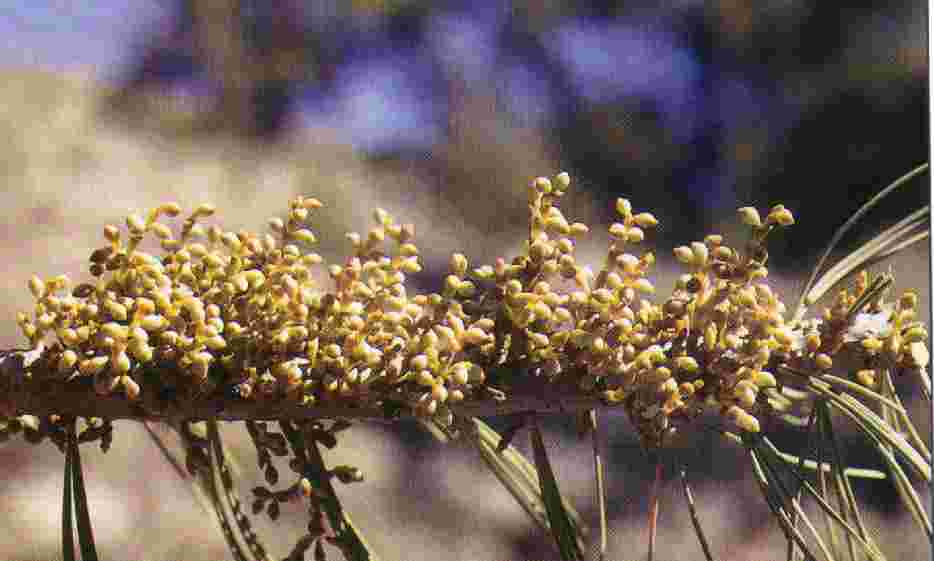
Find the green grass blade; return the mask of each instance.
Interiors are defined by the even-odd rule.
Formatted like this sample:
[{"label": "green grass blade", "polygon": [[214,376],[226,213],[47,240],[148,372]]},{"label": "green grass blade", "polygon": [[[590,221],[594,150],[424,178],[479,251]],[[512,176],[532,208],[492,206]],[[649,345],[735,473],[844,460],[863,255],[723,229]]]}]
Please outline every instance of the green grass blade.
[{"label": "green grass blade", "polygon": [[896,432],[875,413],[850,395],[843,393],[839,394],[819,384],[812,384],[811,385],[815,392],[827,398],[834,407],[852,420],[864,433],[893,447],[927,482],[931,482],[931,464],[913,447],[907,442],[903,436]]},{"label": "green grass blade", "polygon": [[[922,504],[921,498],[911,485],[910,480],[894,456],[892,444],[882,438],[878,431],[864,424],[857,415],[845,407],[834,401],[830,401],[832,405],[851,419],[872,442],[889,469],[896,487],[903,502],[909,510],[915,520],[919,525],[930,537],[934,537],[931,524]],[[931,466],[927,466],[929,474]]]},{"label": "green grass blade", "polygon": [[[801,520],[813,535],[818,547],[829,561],[834,561],[834,556],[831,550],[824,542],[820,534],[816,529],[800,505],[800,503],[793,493],[787,488],[776,466],[768,460],[768,453],[762,454],[761,437],[753,441],[757,443],[757,448],[760,453],[760,461],[765,470],[766,475],[774,482],[773,486],[777,491],[783,505],[790,503],[793,509],[793,514],[794,520]],[[828,518],[828,531],[831,537],[835,539],[835,534],[832,530],[833,528]],[[778,465],[784,465],[782,462]]]},{"label": "green grass blade", "polygon": [[533,454],[541,485],[541,492],[551,528],[551,533],[555,539],[563,561],[583,561],[583,555],[580,537],[573,522],[564,507],[561,494],[558,487],[537,422],[533,415],[530,430],[530,438],[533,449]]},{"label": "green grass blade", "polygon": [[[502,452],[498,451],[503,440],[500,434],[479,418],[471,418],[475,431],[464,431],[476,439],[474,443],[484,461],[494,474],[533,519],[543,530],[550,532],[545,506],[540,491],[540,482],[535,466],[519,451],[509,444]],[[564,507],[581,533],[585,535],[589,532],[579,514],[567,499],[562,499]]]},{"label": "green grass blade", "polygon": [[[814,425],[816,417],[812,411],[809,415],[806,431],[806,445],[804,449],[805,454],[809,453],[814,445]],[[795,547],[794,542],[789,540],[787,546],[786,561],[794,561],[794,557]],[[802,455],[797,461],[797,468],[800,474],[805,462]],[[800,500],[802,492],[801,486],[799,486],[795,494],[796,499]],[[793,527],[797,528],[797,512],[792,517],[792,523]],[[773,447],[776,453],[782,460],[787,461],[781,454],[782,454],[778,449]],[[814,462],[815,468],[823,463],[821,462]],[[765,441],[770,447],[772,442]]]},{"label": "green grass blade", "polygon": [[599,450],[600,434],[597,414],[597,410],[591,409],[588,413],[587,419],[589,424],[593,448],[594,472],[595,493],[597,500],[597,508],[599,517],[600,529],[600,537],[598,555],[598,561],[604,561],[606,555],[607,543],[607,527],[606,494],[603,461]]},{"label": "green grass blade", "polygon": [[882,380],[885,390],[893,401],[900,406],[901,410],[898,413],[902,425],[907,429],[909,440],[914,447],[926,458],[928,462],[932,461],[931,453],[925,442],[920,436],[917,430],[906,411],[895,389],[890,370],[885,370]]},{"label": "green grass blade", "polygon": [[914,520],[930,539],[934,538],[934,531],[930,520],[925,510],[920,497],[911,484],[910,480],[892,453],[890,447],[876,440],[876,445],[883,459],[892,472],[893,476],[893,481],[901,499],[909,510]]},{"label": "green grass blade", "polygon": [[478,438],[475,444],[486,465],[532,519],[537,524],[546,532],[550,530],[544,506],[538,493],[538,486],[532,487],[528,476],[517,466],[517,462],[513,455],[515,449],[510,446],[501,453],[497,452],[495,445],[491,445],[488,439]]},{"label": "green grass blade", "polygon": [[873,257],[869,259],[864,263],[864,267],[869,267],[884,260],[917,243],[929,237],[929,230],[927,229],[915,234],[885,250],[879,252]]},{"label": "green grass blade", "polygon": [[931,464],[913,447],[907,442],[903,436],[895,431],[876,414],[854,398],[846,394],[841,394],[840,399],[848,404],[855,415],[874,431],[883,442],[893,447],[927,482],[931,482]]},{"label": "green grass blade", "polygon": [[[865,265],[870,261],[878,262],[878,258],[881,253],[888,251],[889,255],[893,254],[892,247],[899,239],[912,234],[916,230],[927,227],[926,222],[929,212],[929,206],[925,207],[916,211],[881,233],[852,252],[832,267],[806,292],[801,304],[793,317],[795,321],[802,319],[807,306],[819,300],[823,295],[855,270]],[[898,247],[904,249],[907,245],[899,243]]]},{"label": "green grass blade", "polygon": [[[845,503],[848,511],[852,513],[861,539],[873,547],[881,556],[881,551],[872,540],[863,523],[858,503],[856,501],[849,479],[845,470],[841,469],[844,464],[838,440],[834,431],[829,407],[825,401],[820,401],[817,405],[817,412],[824,427],[823,431],[827,436],[831,446],[831,452],[833,456],[834,473],[840,495],[841,507]],[[851,557],[855,557],[851,544]]]},{"label": "green grass blade", "polygon": [[820,550],[828,561],[832,561],[836,558],[824,542],[820,534],[804,511],[799,502],[786,486],[776,466],[768,460],[769,453],[763,450],[761,443],[761,438],[755,438],[750,440],[759,454],[758,458],[766,476],[770,479],[772,486],[776,491],[781,504],[791,503],[797,520],[801,520],[813,535]]},{"label": "green grass blade", "polygon": [[928,164],[924,162],[886,187],[867,202],[842,225],[835,233],[813,270],[808,280],[803,288],[793,316],[796,320],[800,320],[803,316],[806,306],[818,298],[809,298],[811,288],[826,260],[846,232],[867,212],[890,193],[928,169]]},{"label": "green grass blade", "polygon": [[77,438],[71,438],[69,444],[73,456],[72,475],[76,513],[76,522],[80,549],[82,553],[82,561],[99,561],[94,541],[89,512],[78,445]]},{"label": "green grass blade", "polygon": [[[802,463],[801,457],[778,450],[769,440],[766,444],[775,455],[785,463],[811,471],[817,471],[818,467],[816,461],[811,459],[804,459]],[[844,473],[849,477],[879,480],[885,480],[887,477],[885,473],[874,469],[846,467]],[[826,473],[831,473],[833,466],[825,462],[821,462],[820,469]]]},{"label": "green grass blade", "polygon": [[826,374],[818,377],[819,380],[838,385],[846,388],[865,397],[872,399],[893,409],[901,413],[906,413],[903,407],[889,398],[877,393],[862,385],[833,375]]},{"label": "green grass blade", "polygon": [[63,561],[75,561],[74,554],[74,528],[72,518],[72,512],[73,508],[72,501],[72,476],[73,460],[71,444],[71,440],[76,438],[73,426],[68,428],[68,444],[66,445],[63,490],[62,531],[62,551]]},{"label": "green grass blade", "polygon": [[817,561],[800,532],[792,522],[786,511],[782,500],[774,486],[764,471],[757,453],[749,442],[743,441],[743,445],[749,453],[753,469],[753,474],[769,507],[789,541],[793,541],[801,550],[805,557],[805,561]]}]

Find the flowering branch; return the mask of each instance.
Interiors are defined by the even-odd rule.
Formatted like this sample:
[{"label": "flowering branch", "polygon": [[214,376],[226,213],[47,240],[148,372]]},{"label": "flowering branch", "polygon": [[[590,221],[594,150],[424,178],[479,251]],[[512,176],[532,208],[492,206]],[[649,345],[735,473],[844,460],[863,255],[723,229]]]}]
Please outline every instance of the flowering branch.
[{"label": "flowering branch", "polygon": [[[658,221],[648,212],[636,213],[626,198],[615,201],[619,220],[609,227],[610,245],[600,271],[576,263],[575,244],[590,228],[565,218],[558,204],[571,182],[564,172],[553,179],[538,178],[528,187],[530,227],[522,255],[471,269],[464,254],[453,254],[441,292],[409,295],[404,279],[421,270],[412,224],[398,224],[383,209],[374,211],[375,226],[365,236],[347,234],[354,253],[343,264],[326,267],[334,289],[324,291],[315,279],[323,257],[304,248],[317,241],[306,222],[321,202],[301,196],[291,201],[287,219],[271,218],[268,233],[234,232],[198,223],[215,213],[211,205],[200,205],[176,231],[158,220],[181,214],[180,205],[169,203],[127,219],[127,241],[115,225],[103,228],[108,244],[92,252],[90,272],[98,280],[73,287],[66,276],[28,281],[36,303],[32,317],[22,311],[16,318],[31,347],[0,352],[0,439],[25,426],[33,442],[49,435],[59,446],[76,416],[90,419],[78,442],[98,439],[107,448],[114,419],[165,420],[186,436],[189,471],[212,462],[204,447],[220,450],[219,439],[194,437],[190,422],[220,420],[247,421],[271,486],[279,480],[269,450],[287,453],[280,436],[258,428],[262,421],[275,420],[294,441],[296,467],[316,459],[317,491],[305,476],[296,486],[312,501],[312,514],[327,513],[342,529],[333,536],[322,526],[301,539],[294,556],[324,538],[341,541],[353,559],[368,549],[343,514],[324,475],[357,481],[340,467],[325,473],[322,459],[299,438],[299,429],[328,446],[343,419],[390,421],[413,416],[445,431],[471,426],[471,418],[519,413],[575,413],[611,407],[624,410],[648,451],[665,447],[674,433],[710,410],[741,431],[744,445],[760,447],[762,422],[804,425],[800,410],[831,406],[852,420],[883,453],[902,489],[911,487],[894,454],[930,481],[931,456],[893,390],[892,375],[915,374],[929,399],[927,328],[916,320],[918,299],[911,291],[887,302],[893,277],[862,272],[817,319],[787,318],[785,305],[768,284],[766,238],[775,229],[795,223],[791,211],[777,204],[763,217],[751,206],[738,211],[750,234],[742,250],[732,248],[716,233],[673,250],[684,269],[671,295],[657,304],[649,299],[656,289],[647,276],[656,256],[629,252]],[[485,459],[534,516],[546,504],[549,527],[577,527],[568,522],[543,449],[535,457],[540,481],[491,453],[488,443],[480,446]],[[157,257],[139,249],[147,233],[158,239],[164,255]],[[929,534],[932,526],[915,502],[906,502]],[[328,430],[321,420],[336,420]]]}]

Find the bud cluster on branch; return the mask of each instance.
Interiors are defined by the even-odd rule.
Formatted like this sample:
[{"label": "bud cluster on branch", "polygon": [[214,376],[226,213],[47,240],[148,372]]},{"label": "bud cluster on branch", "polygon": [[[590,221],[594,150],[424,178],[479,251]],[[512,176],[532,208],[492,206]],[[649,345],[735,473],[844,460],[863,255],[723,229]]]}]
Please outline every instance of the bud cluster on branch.
[{"label": "bud cluster on branch", "polygon": [[[182,214],[178,204],[169,203],[126,219],[126,232],[112,225],[103,228],[107,244],[90,254],[90,271],[96,280],[72,286],[68,277],[32,278],[27,285],[37,301],[33,314],[20,313],[17,319],[30,349],[5,353],[0,364],[0,434],[19,425],[77,417],[270,419],[423,417],[452,428],[456,418],[526,411],[572,411],[614,406],[624,408],[647,447],[662,446],[667,436],[709,410],[746,432],[757,433],[764,418],[792,421],[796,397],[823,384],[852,384],[872,393],[881,383],[880,371],[927,373],[926,328],[916,320],[917,297],[909,292],[889,303],[885,299],[890,277],[861,274],[853,287],[841,291],[822,317],[805,321],[786,320],[786,307],[767,282],[765,238],[776,228],[794,224],[792,212],[778,204],[763,217],[752,207],[738,209],[751,234],[741,248],[730,247],[716,234],[673,250],[685,269],[668,298],[653,301],[654,287],[648,276],[655,255],[633,249],[658,222],[651,213],[634,211],[628,199],[618,199],[606,259],[598,271],[577,262],[574,247],[590,228],[566,218],[558,206],[571,181],[565,172],[551,179],[537,178],[527,189],[531,224],[522,256],[472,268],[464,254],[453,254],[441,293],[410,293],[405,276],[421,271],[413,224],[401,224],[378,208],[370,231],[346,235],[354,251],[341,265],[329,264],[309,249],[317,240],[308,223],[320,200],[300,197],[290,202],[287,218],[271,218],[267,234],[228,230],[204,223],[216,210],[201,204],[176,229],[159,220]],[[163,252],[157,257],[140,249],[145,236],[155,236]],[[332,286],[318,283],[325,270]]]}]

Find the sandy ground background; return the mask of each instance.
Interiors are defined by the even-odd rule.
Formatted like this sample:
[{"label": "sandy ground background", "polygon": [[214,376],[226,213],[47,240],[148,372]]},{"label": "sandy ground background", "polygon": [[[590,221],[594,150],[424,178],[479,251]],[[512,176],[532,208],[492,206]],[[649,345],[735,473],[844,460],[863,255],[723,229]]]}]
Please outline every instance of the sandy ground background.
[{"label": "sandy ground background", "polygon": [[[8,70],[0,84],[0,202],[0,254],[6,272],[0,280],[0,348],[23,344],[12,317],[32,303],[25,283],[30,275],[68,274],[74,279],[86,278],[86,256],[102,243],[101,227],[173,199],[189,209],[204,201],[216,203],[223,224],[258,230],[266,218],[282,212],[290,195],[317,195],[326,204],[317,229],[325,255],[336,259],[345,247],[341,232],[367,227],[371,208],[382,206],[403,220],[415,222],[428,271],[442,271],[450,251],[463,250],[472,261],[490,262],[497,255],[514,255],[525,229],[524,184],[537,174],[556,174],[554,155],[534,138],[504,144],[502,126],[481,108],[469,117],[476,126],[451,141],[439,157],[462,160],[463,175],[476,181],[448,189],[420,169],[368,163],[331,140],[333,130],[309,130],[274,150],[256,152],[230,140],[187,138],[158,130],[141,134],[97,118],[98,90],[83,76]],[[413,426],[385,427],[359,425],[346,432],[339,447],[325,456],[329,464],[350,463],[364,470],[366,482],[338,489],[351,515],[384,561],[443,559],[461,561],[556,559],[552,546],[472,452],[457,445],[442,446]],[[106,455],[89,446],[82,449],[96,539],[103,559],[208,561],[229,558],[219,530],[139,425],[118,423],[112,450]],[[749,473],[747,459],[733,446],[705,441],[687,455],[701,515],[716,557],[725,561],[754,561],[784,558],[784,541]],[[51,444],[32,446],[15,439],[0,447],[0,560],[27,561],[59,558],[63,458]],[[611,415],[606,422],[611,531],[608,558],[620,561],[645,558],[647,491],[652,474],[625,418]],[[930,558],[929,545],[885,485],[859,488],[872,526],[890,559],[909,561]],[[557,418],[547,424],[546,438],[560,481],[592,528],[597,524],[591,490],[590,443],[574,440],[568,423]],[[697,559],[701,556],[677,482],[671,479],[662,491],[658,560]],[[922,309],[929,309],[928,253],[924,244],[890,262],[900,288],[915,288],[922,297]],[[299,505],[289,505],[278,525],[254,518],[274,557],[283,557],[293,545],[292,534],[306,523]],[[608,223],[584,191],[569,196],[565,214],[588,223]],[[790,303],[803,280],[802,270],[774,269],[771,278]],[[657,287],[662,295],[671,288],[676,270],[667,247],[658,249]],[[246,466],[255,462],[241,427],[225,427],[224,434]],[[585,261],[598,265],[606,242],[603,228],[598,228],[581,250]],[[916,396],[905,395],[923,433],[930,434],[929,416]],[[239,485],[245,497],[262,474],[251,468]],[[729,235],[734,208],[711,217]],[[633,204],[640,210],[638,193],[632,194]],[[429,284],[430,274],[415,280]]]}]

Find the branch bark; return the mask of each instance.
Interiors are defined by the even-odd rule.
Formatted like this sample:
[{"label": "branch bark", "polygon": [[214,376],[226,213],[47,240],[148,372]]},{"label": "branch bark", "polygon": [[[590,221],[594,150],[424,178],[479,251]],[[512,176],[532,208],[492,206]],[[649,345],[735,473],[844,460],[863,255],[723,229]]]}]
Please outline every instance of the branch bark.
[{"label": "branch bark", "polygon": [[[356,396],[351,399],[338,398],[310,406],[300,404],[285,397],[256,400],[219,395],[211,395],[189,400],[160,400],[144,387],[139,399],[131,401],[118,392],[104,397],[96,393],[90,379],[81,379],[71,382],[49,379],[60,374],[50,375],[41,363],[31,364],[40,356],[34,351],[0,350],[0,418],[26,414],[40,416],[53,415],[160,421],[171,418],[227,420],[292,420],[322,418],[339,418],[391,422],[395,420],[416,417],[413,412],[405,408],[391,414],[383,404],[393,397],[380,394]],[[456,416],[472,417],[496,416],[527,412],[548,413],[568,413],[612,407],[601,399],[597,392],[584,393],[573,382],[551,382],[542,377],[521,375],[512,377],[517,381],[499,389],[505,397],[480,389],[473,396],[458,403],[446,403]]]}]

